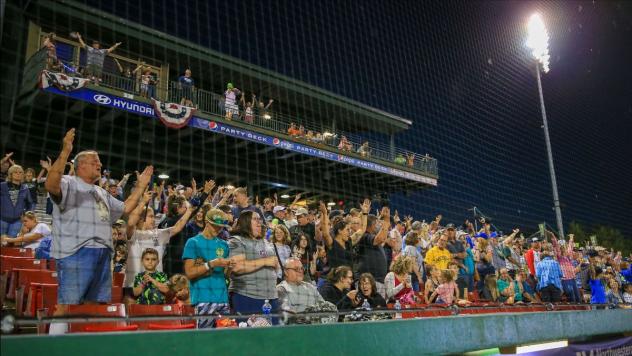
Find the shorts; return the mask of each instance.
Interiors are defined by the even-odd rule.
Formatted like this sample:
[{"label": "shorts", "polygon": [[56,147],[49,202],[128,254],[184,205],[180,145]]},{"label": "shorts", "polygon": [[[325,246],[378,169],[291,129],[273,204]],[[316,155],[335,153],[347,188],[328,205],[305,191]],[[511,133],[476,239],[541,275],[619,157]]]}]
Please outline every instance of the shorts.
[{"label": "shorts", "polygon": [[235,116],[239,115],[239,109],[237,105],[235,104],[225,103],[225,107],[226,113],[227,115],[230,111],[234,117]]},{"label": "shorts", "polygon": [[230,314],[229,304],[225,303],[199,303],[195,305],[195,315],[213,315],[215,318],[205,319],[197,319],[197,328],[200,329],[211,328],[215,328],[216,324],[217,316],[221,314],[226,315]]},{"label": "shorts", "polygon": [[102,74],[102,66],[97,65],[93,64],[89,64],[86,68],[86,76],[93,76],[97,78],[101,78]]},{"label": "shorts", "polygon": [[82,247],[74,254],[70,256],[56,260],[59,287],[58,290],[58,304],[81,304],[86,301],[105,303],[111,302],[112,283],[111,262],[111,250],[107,248],[92,248]]}]

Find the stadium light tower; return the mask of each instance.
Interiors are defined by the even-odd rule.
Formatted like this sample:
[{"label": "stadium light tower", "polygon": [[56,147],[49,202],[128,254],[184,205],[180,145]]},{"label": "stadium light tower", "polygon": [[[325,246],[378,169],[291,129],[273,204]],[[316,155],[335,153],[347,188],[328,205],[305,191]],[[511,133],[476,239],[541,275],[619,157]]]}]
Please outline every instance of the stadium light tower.
[{"label": "stadium light tower", "polygon": [[544,23],[539,13],[535,13],[530,18],[528,24],[528,34],[527,45],[532,51],[532,55],[535,59],[537,79],[542,118],[550,172],[555,212],[558,231],[560,238],[564,238],[564,233],[560,204],[558,192],[551,145],[545,108],[542,89],[540,67],[541,65],[543,70],[546,74],[549,70],[549,55],[548,46],[549,36]]}]

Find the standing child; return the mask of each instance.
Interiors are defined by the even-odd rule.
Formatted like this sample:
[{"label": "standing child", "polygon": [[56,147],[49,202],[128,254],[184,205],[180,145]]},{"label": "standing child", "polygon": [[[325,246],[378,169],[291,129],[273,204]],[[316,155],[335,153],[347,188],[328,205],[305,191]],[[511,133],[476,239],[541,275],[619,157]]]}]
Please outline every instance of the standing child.
[{"label": "standing child", "polygon": [[441,283],[435,290],[430,298],[431,300],[437,295],[436,304],[446,304],[450,305],[459,298],[459,294],[457,286],[454,280],[454,276],[453,271],[449,270],[442,270],[441,273]]},{"label": "standing child", "polygon": [[164,273],[156,270],[159,262],[159,256],[158,251],[152,248],[147,248],[143,253],[141,259],[145,271],[139,273],[135,276],[133,292],[138,304],[150,305],[165,304],[165,298],[163,293],[167,293],[169,290],[167,283],[167,275]]}]

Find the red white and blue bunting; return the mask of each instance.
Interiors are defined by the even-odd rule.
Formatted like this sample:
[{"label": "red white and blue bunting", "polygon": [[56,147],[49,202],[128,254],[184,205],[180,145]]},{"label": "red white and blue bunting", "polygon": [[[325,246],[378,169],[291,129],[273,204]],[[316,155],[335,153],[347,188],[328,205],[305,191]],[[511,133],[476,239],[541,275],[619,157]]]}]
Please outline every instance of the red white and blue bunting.
[{"label": "red white and blue bunting", "polygon": [[166,103],[153,99],[152,100],[155,114],[162,122],[167,127],[178,129],[186,126],[195,113],[195,108],[189,107],[174,103]]},{"label": "red white and blue bunting", "polygon": [[45,89],[51,86],[53,86],[63,91],[70,92],[84,87],[88,82],[89,84],[89,79],[82,78],[69,76],[65,74],[61,73],[51,72],[44,69],[41,74],[39,84],[40,88]]}]

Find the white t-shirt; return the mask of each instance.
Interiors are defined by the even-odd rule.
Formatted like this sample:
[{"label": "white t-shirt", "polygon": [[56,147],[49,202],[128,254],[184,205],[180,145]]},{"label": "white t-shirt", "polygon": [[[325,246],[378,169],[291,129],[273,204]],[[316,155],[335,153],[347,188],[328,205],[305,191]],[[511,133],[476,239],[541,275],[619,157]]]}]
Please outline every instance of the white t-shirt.
[{"label": "white t-shirt", "polygon": [[52,233],[50,228],[47,224],[43,223],[38,223],[28,234],[41,234],[42,236],[41,238],[37,240],[32,242],[24,247],[25,248],[31,249],[35,249],[40,246],[40,241],[44,238],[49,237]]},{"label": "white t-shirt", "polygon": [[126,265],[125,287],[133,287],[134,277],[139,273],[144,271],[144,269],[141,258],[143,251],[148,248],[153,248],[158,252],[160,260],[156,268],[158,272],[163,270],[162,263],[165,247],[168,243],[171,236],[171,231],[172,227],[164,229],[141,230],[137,229],[127,243],[128,249],[128,255]]}]

